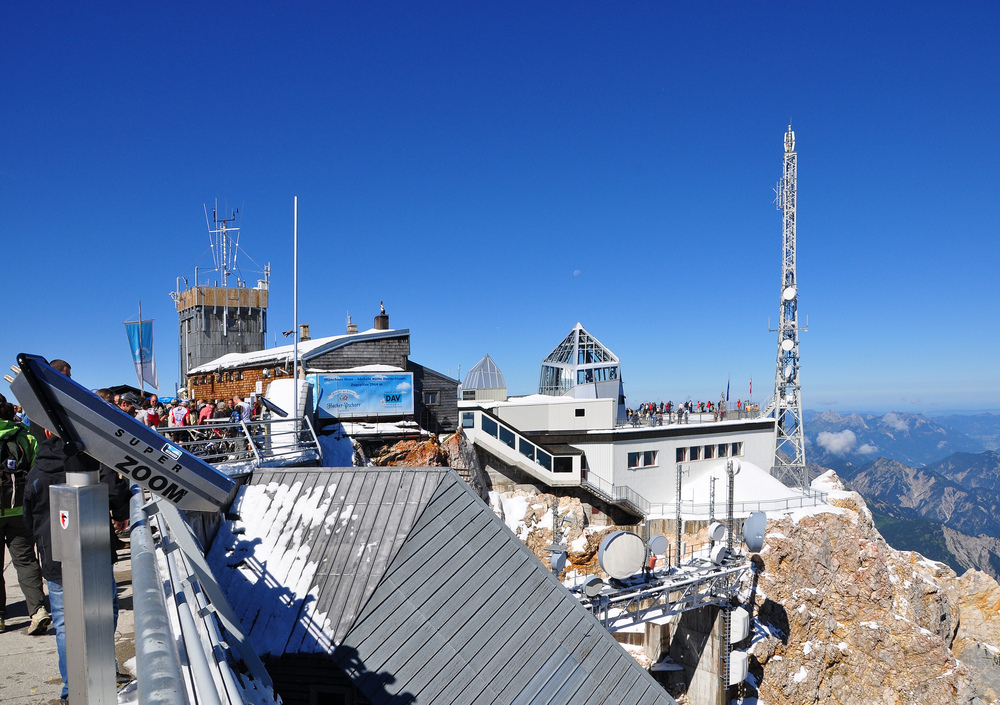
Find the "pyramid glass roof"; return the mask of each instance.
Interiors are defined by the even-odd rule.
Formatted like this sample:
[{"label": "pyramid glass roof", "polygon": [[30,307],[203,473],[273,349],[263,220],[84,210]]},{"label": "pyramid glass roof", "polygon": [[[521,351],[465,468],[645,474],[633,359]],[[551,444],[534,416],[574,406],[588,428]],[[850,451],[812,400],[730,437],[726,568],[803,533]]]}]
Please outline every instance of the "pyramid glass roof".
[{"label": "pyramid glass roof", "polygon": [[496,364],[488,354],[468,371],[463,386],[464,389],[506,389],[506,384],[503,375]]}]

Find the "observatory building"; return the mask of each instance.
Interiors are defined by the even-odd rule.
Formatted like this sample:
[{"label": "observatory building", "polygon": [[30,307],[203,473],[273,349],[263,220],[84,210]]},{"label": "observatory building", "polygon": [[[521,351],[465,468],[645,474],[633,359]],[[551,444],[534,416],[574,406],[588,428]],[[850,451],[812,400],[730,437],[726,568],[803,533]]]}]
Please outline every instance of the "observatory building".
[{"label": "observatory building", "polygon": [[463,385],[461,397],[464,400],[490,400],[505,401],[507,397],[507,387],[502,373],[488,353],[484,358],[471,368],[467,374]]},{"label": "observatory building", "polygon": [[617,399],[618,418],[624,420],[625,402],[619,358],[584,329],[579,321],[566,337],[544,360],[541,367],[539,386],[539,394],[554,396],[565,396],[577,399]]}]

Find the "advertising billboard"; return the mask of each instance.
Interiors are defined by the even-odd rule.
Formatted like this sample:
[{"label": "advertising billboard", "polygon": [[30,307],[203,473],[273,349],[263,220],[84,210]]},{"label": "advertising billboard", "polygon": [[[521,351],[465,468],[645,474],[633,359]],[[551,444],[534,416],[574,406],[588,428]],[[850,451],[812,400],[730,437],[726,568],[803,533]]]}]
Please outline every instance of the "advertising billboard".
[{"label": "advertising billboard", "polygon": [[412,415],[414,410],[412,373],[360,373],[316,374],[310,376],[315,388],[316,414],[318,419],[337,419]]}]

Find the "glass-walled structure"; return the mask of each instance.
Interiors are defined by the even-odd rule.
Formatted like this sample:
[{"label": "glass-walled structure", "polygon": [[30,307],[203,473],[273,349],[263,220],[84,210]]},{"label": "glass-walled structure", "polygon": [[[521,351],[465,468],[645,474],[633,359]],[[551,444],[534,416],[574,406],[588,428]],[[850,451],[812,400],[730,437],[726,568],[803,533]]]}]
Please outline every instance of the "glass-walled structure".
[{"label": "glass-walled structure", "polygon": [[488,354],[470,369],[465,379],[460,397],[464,400],[492,400],[505,401],[507,397],[507,390],[505,381],[502,372]]},{"label": "glass-walled structure", "polygon": [[539,388],[539,393],[555,396],[571,396],[577,398],[617,398],[623,416],[624,412],[624,397],[619,358],[577,323],[573,329],[553,351],[542,361]]}]

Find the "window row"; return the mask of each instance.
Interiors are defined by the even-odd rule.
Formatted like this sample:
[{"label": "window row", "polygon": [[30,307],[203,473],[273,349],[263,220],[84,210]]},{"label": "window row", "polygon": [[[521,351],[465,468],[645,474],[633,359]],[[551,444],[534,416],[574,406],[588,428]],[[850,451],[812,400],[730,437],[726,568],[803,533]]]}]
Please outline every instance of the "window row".
[{"label": "window row", "polygon": [[657,459],[658,451],[651,450],[635,452],[628,452],[628,468],[631,469],[654,466],[657,464]]},{"label": "window row", "polygon": [[599,382],[613,380],[617,380],[618,376],[618,367],[599,367],[601,368],[583,369],[577,371],[577,384]]},{"label": "window row", "polygon": [[743,442],[734,442],[700,446],[682,447],[676,448],[676,462],[681,462],[703,460],[708,460],[718,458],[734,457],[743,455]]},{"label": "window row", "polygon": [[[481,429],[489,435],[499,440],[513,450],[517,451],[522,455],[550,472],[564,473],[573,472],[572,456],[554,456],[524,438],[520,438],[511,430],[485,415],[481,415]],[[462,412],[462,428],[474,428],[474,412]]]}]

